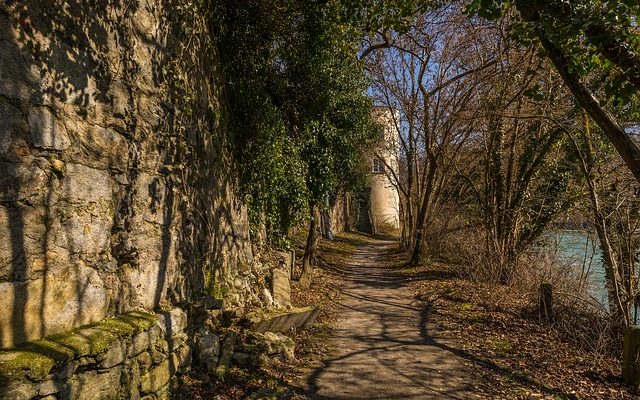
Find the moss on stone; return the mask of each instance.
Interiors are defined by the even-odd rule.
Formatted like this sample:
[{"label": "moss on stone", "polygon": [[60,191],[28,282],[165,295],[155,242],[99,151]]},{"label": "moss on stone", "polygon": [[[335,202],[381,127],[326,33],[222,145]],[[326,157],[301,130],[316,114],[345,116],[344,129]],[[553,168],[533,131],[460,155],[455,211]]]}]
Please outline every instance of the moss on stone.
[{"label": "moss on stone", "polygon": [[156,315],[142,312],[134,312],[113,318],[109,318],[90,325],[78,328],[64,334],[53,335],[43,339],[23,344],[14,349],[0,351],[0,385],[4,385],[9,382],[29,378],[36,381],[44,379],[56,365],[60,365],[82,356],[94,356],[105,351],[117,340],[130,337],[135,334],[150,329],[158,320]]}]

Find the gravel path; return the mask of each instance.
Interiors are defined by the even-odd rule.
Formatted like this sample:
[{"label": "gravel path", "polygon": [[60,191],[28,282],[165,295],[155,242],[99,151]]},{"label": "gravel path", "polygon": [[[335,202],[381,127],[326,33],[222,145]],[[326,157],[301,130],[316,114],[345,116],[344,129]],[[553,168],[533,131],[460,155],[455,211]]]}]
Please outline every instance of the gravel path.
[{"label": "gravel path", "polygon": [[401,275],[394,271],[384,262],[397,246],[397,242],[378,240],[358,249],[346,267],[345,288],[337,309],[339,319],[333,327],[333,337],[330,344],[332,350],[321,366],[312,371],[305,381],[305,395],[313,399],[459,399],[478,398],[472,394],[473,383],[464,360],[456,356],[451,350],[451,342],[428,321],[429,314],[425,305],[417,301]]}]

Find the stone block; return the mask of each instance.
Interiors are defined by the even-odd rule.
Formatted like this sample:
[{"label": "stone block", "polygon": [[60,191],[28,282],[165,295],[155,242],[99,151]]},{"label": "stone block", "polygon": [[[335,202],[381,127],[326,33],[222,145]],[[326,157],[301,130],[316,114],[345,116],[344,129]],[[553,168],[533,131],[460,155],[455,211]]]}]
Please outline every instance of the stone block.
[{"label": "stone block", "polygon": [[94,371],[89,371],[79,375],[74,376],[71,380],[68,381],[66,386],[61,388],[59,397],[62,398],[89,400],[118,399],[120,390],[120,383],[122,367],[116,367],[101,373]]},{"label": "stone block", "polygon": [[79,363],[76,361],[71,361],[64,364],[64,365],[57,369],[55,373],[55,377],[60,380],[65,380],[71,377],[75,372],[77,368]]},{"label": "stone block", "polygon": [[185,312],[179,308],[175,308],[167,312],[161,313],[161,320],[159,325],[162,332],[165,336],[172,336],[184,331],[187,325],[187,316]]},{"label": "stone block", "polygon": [[220,341],[217,335],[211,333],[198,336],[196,340],[197,358],[200,363],[206,366],[208,371],[214,371],[217,365],[220,348]]},{"label": "stone block", "polygon": [[111,84],[109,91],[109,95],[112,106],[114,116],[122,118],[126,116],[130,111],[130,97],[129,88],[123,83],[119,80],[114,79]]},{"label": "stone block", "polygon": [[291,290],[290,286],[289,273],[282,269],[276,268],[271,271],[272,275],[272,287],[273,299],[276,305],[280,307],[291,307]]},{"label": "stone block", "polygon": [[65,200],[72,203],[87,203],[104,201],[111,202],[112,196],[111,179],[108,171],[91,168],[81,164],[71,163],[66,163],[66,174],[63,183],[65,196]]},{"label": "stone block", "polygon": [[29,158],[23,163],[0,163],[0,170],[4,172],[0,176],[0,185],[3,189],[0,195],[6,200],[29,199],[30,203],[45,203],[45,193],[49,193],[54,192],[58,189],[57,182],[48,178],[47,175],[38,164],[39,159]]},{"label": "stone block", "polygon": [[34,397],[38,394],[38,386],[33,383],[22,381],[24,382],[17,382],[11,383],[5,386],[0,386],[0,398],[4,399],[19,400],[28,400]]},{"label": "stone block", "polygon": [[59,383],[53,380],[48,380],[43,382],[38,385],[38,395],[40,396],[44,396],[51,395],[59,392]]},{"label": "stone block", "polygon": [[144,352],[139,354],[136,358],[137,361],[139,366],[142,371],[145,371],[152,365],[153,361],[151,356],[149,352]]},{"label": "stone block", "polygon": [[221,309],[223,305],[223,301],[221,299],[217,299],[211,296],[204,296],[203,298],[199,299],[193,303],[194,309],[203,314],[211,310],[216,310]]},{"label": "stone block", "polygon": [[155,393],[168,384],[177,371],[178,367],[178,362],[177,357],[173,356],[165,360],[156,366],[152,368],[145,374],[141,376],[141,386],[140,391],[145,394],[150,393]]},{"label": "stone block", "polygon": [[3,154],[9,151],[12,141],[12,136],[15,131],[26,128],[26,124],[23,120],[21,113],[19,109],[4,102],[0,101],[0,115],[3,115],[0,119],[0,154]]},{"label": "stone block", "polygon": [[285,269],[289,274],[290,277],[295,264],[295,249],[290,251],[281,251],[277,252],[281,268]]},{"label": "stone block", "polygon": [[108,300],[102,281],[96,271],[80,263],[46,274],[40,279],[35,279],[28,282],[0,282],[0,298],[5,301],[0,310],[0,347],[10,347],[28,340],[33,340],[48,335],[66,331],[76,327],[100,320],[106,316],[108,307]]},{"label": "stone block", "polygon": [[268,313],[261,312],[253,313],[247,316],[253,330],[257,332],[263,332],[270,331],[274,332],[287,330],[293,327],[298,328],[305,328],[311,325],[317,317],[319,310],[312,307],[305,307],[291,310],[292,311]]},{"label": "stone block", "polygon": [[149,329],[145,331],[139,333],[133,336],[129,350],[128,355],[136,355],[141,353],[149,349],[153,343],[157,340],[160,334],[160,330],[159,326],[155,325]]},{"label": "stone block", "polygon": [[192,352],[190,346],[185,345],[182,346],[174,353],[177,358],[178,366],[181,372],[192,364]]},{"label": "stone block", "polygon": [[73,138],[75,145],[67,150],[67,153],[71,162],[85,165],[89,167],[101,170],[110,170],[122,172],[126,171],[129,159],[129,145],[126,139],[114,129],[95,125],[87,121],[71,119],[64,122],[69,136]]},{"label": "stone block", "polygon": [[16,99],[26,103],[35,95],[38,84],[40,71],[32,66],[26,58],[22,56],[12,41],[0,41],[0,94],[12,99]]},{"label": "stone block", "polygon": [[100,368],[110,368],[121,363],[125,361],[127,350],[127,346],[125,340],[118,340],[110,344],[109,348],[105,354],[104,358],[100,364]]},{"label": "stone block", "polygon": [[33,145],[40,148],[56,150],[64,150],[69,147],[71,143],[65,126],[47,107],[34,107],[29,111],[28,120]]},{"label": "stone block", "polygon": [[234,352],[237,336],[235,332],[229,332],[226,334],[221,348],[220,355],[217,366],[215,371],[218,376],[224,376],[227,371]]}]

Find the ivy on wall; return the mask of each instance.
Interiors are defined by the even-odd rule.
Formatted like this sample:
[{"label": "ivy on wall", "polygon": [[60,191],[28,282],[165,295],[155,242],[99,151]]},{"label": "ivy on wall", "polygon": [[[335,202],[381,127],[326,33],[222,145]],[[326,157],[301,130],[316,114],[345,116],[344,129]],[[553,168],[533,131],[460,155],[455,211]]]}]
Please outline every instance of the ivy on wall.
[{"label": "ivy on wall", "polygon": [[289,229],[305,217],[310,206],[321,204],[326,197],[342,187],[354,184],[360,160],[360,147],[372,138],[371,101],[366,95],[367,82],[364,77],[363,65],[357,58],[359,32],[342,17],[342,5],[338,2],[327,2],[321,5],[295,0],[252,0],[243,2],[227,1],[217,5],[214,13],[217,19],[220,53],[224,63],[229,114],[229,128],[232,133],[234,150],[238,160],[242,191],[249,208],[251,224],[255,232],[262,224],[266,227],[268,242],[286,247]]}]

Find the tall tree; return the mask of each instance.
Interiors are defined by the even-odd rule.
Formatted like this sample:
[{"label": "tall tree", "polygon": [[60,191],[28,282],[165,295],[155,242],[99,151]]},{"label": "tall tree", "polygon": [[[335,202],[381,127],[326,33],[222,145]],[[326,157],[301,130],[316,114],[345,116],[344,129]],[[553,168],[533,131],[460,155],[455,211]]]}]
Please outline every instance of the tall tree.
[{"label": "tall tree", "polygon": [[[583,79],[588,73],[595,72],[601,74],[608,87],[608,96],[619,103],[627,103],[640,91],[640,32],[637,27],[637,18],[640,13],[640,2],[617,0],[612,1],[586,0],[571,2],[556,0],[537,0],[533,1],[517,0],[515,5],[531,36],[537,38],[581,107],[588,112],[617,150],[636,179],[640,182],[640,149],[627,135],[622,125],[603,99],[599,100]],[[512,6],[514,2],[503,0],[472,0],[468,8],[484,17],[495,18],[503,14]]]}]

